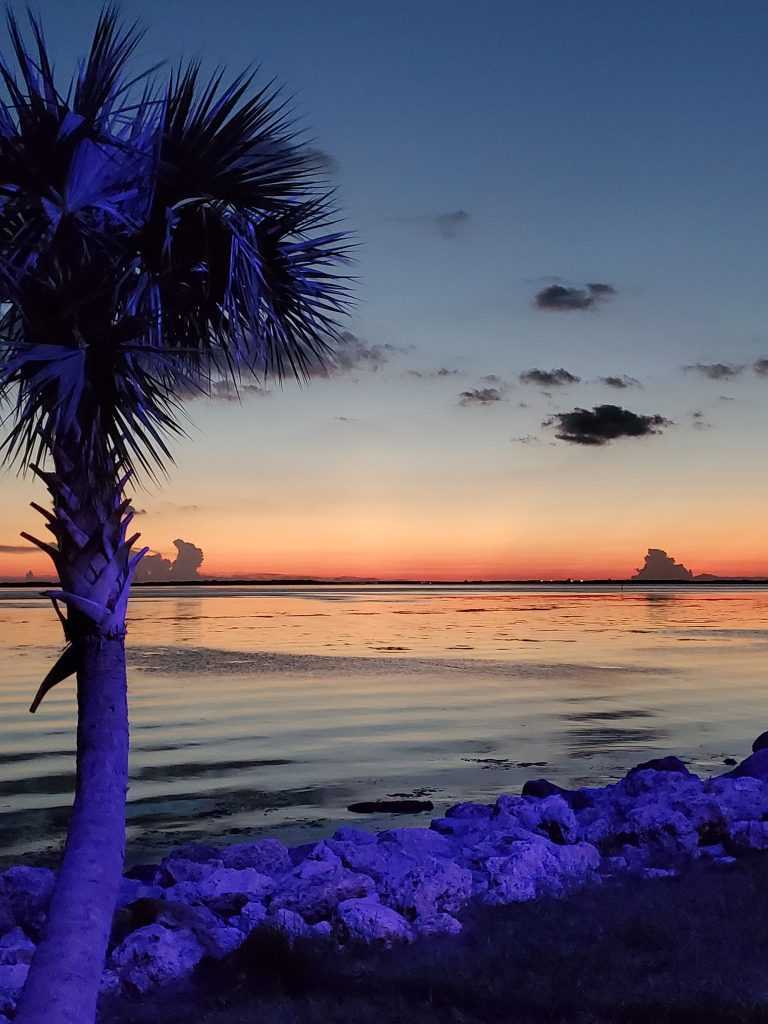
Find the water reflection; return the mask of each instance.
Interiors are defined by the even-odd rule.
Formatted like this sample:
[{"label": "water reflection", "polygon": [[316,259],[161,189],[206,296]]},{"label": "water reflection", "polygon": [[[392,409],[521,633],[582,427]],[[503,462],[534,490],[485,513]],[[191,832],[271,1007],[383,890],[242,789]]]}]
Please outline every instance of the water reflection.
[{"label": "water reflection", "polygon": [[[458,799],[492,800],[500,791],[518,791],[527,778],[542,774],[563,785],[608,782],[639,761],[666,753],[679,753],[702,771],[722,771],[723,752],[745,754],[755,734],[767,726],[763,653],[768,624],[768,595],[765,590],[583,591],[342,586],[329,591],[302,587],[140,592],[132,606],[130,623],[132,734],[129,847],[131,858],[154,856],[181,839],[264,833],[300,841],[346,820],[348,803],[429,789],[438,811]],[[33,719],[27,704],[60,643],[59,627],[46,602],[0,590],[0,860],[46,852],[62,840],[73,782],[74,694],[70,681],[57,687]],[[369,824],[384,828],[392,819],[375,818]]]}]

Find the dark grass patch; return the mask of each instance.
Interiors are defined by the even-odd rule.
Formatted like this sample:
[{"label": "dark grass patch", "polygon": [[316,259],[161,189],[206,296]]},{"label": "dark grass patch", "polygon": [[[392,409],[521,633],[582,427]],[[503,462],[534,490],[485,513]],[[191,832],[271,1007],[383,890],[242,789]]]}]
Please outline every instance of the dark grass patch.
[{"label": "dark grass patch", "polygon": [[637,1024],[768,1024],[768,858],[754,856],[729,869],[696,865],[682,879],[610,883],[561,901],[544,901],[501,908],[476,908],[465,916],[465,932],[457,939],[431,939],[389,951],[349,950],[339,953],[310,942],[293,946],[274,934],[258,933],[227,961],[201,966],[191,1003],[175,997],[172,1008],[155,999],[123,1006],[102,1019],[110,1024],[189,1024],[190,1020],[210,1024],[402,1024]]}]

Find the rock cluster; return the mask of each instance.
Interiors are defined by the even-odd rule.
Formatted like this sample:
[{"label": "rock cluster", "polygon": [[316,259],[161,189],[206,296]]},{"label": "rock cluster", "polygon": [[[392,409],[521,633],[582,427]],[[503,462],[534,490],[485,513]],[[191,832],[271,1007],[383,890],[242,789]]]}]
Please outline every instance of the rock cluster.
[{"label": "rock cluster", "polygon": [[[497,905],[565,895],[579,887],[625,873],[645,880],[670,876],[697,858],[728,866],[743,852],[768,849],[768,749],[763,747],[727,774],[705,780],[691,773],[677,757],[640,764],[614,785],[569,791],[541,779],[526,784],[521,795],[501,795],[494,804],[460,803],[425,828],[394,828],[375,834],[351,827],[340,828],[331,839],[290,849],[272,837],[222,848],[193,844],[177,848],[158,865],[134,867],[123,881],[102,987],[104,992],[140,994],[188,976],[205,956],[220,958],[237,949],[254,929],[267,925],[294,940],[299,937],[326,939],[339,944],[408,942],[421,935],[453,935],[461,931],[461,912],[472,900]],[[48,869],[16,866],[0,874],[0,1016],[13,1011],[44,923],[55,876]]]}]

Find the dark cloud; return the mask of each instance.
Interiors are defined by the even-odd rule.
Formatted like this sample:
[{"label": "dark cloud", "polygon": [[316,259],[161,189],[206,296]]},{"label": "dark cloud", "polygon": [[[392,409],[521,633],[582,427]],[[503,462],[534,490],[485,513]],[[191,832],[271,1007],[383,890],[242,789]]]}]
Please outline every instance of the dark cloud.
[{"label": "dark cloud", "polygon": [[753,368],[754,373],[760,376],[768,376],[768,358],[762,358],[755,361],[752,368]]},{"label": "dark cloud", "polygon": [[438,379],[462,375],[462,371],[457,369],[452,369],[442,367],[431,370],[407,370],[405,375],[421,379]]},{"label": "dark cloud", "polygon": [[727,363],[700,363],[688,364],[683,369],[687,372],[695,372],[711,380],[719,380],[730,379],[740,374],[745,369],[743,365]]},{"label": "dark cloud", "polygon": [[493,373],[482,376],[480,379],[481,382],[493,386],[498,386],[502,388],[506,388],[509,386],[498,374]]},{"label": "dark cloud", "polygon": [[534,298],[534,304],[539,310],[560,312],[571,311],[581,311],[593,309],[604,300],[616,294],[615,287],[605,283],[596,282],[587,284],[584,288],[571,287],[560,284],[551,284],[539,291]]},{"label": "dark cloud", "polygon": [[618,376],[605,376],[599,378],[600,382],[607,386],[617,389],[625,389],[631,387],[640,387],[640,382],[636,378],[626,375]]},{"label": "dark cloud", "polygon": [[187,386],[181,385],[177,392],[182,399],[192,400],[207,398],[216,401],[236,402],[250,396],[269,396],[270,391],[255,383],[239,383],[236,387],[231,381],[224,379],[211,380],[207,386],[198,387],[191,383]]},{"label": "dark cloud", "polygon": [[204,560],[203,550],[192,543],[177,538],[173,543],[177,550],[176,558],[172,561],[164,557],[159,553],[151,553],[145,556],[139,564],[136,576],[136,583],[166,581],[189,582],[200,578],[198,571]]},{"label": "dark cloud", "polygon": [[573,374],[562,367],[548,371],[537,368],[533,368],[519,374],[519,379],[522,384],[531,384],[548,387],[555,386],[563,386],[580,382],[581,378]]},{"label": "dark cloud", "polygon": [[712,424],[706,420],[704,412],[700,410],[691,411],[691,418],[695,429],[702,430],[711,429]]},{"label": "dark cloud", "polygon": [[349,331],[344,331],[333,347],[334,351],[327,367],[318,366],[310,375],[324,377],[333,376],[360,370],[378,371],[395,355],[407,351],[404,347],[388,344],[370,343]]},{"label": "dark cloud", "polygon": [[642,568],[638,569],[632,579],[637,580],[662,581],[680,581],[693,579],[693,573],[682,564],[677,562],[662,549],[649,548]]},{"label": "dark cloud", "polygon": [[486,406],[502,401],[504,397],[502,392],[499,388],[493,387],[485,387],[466,390],[460,393],[459,398],[459,404],[466,407],[479,405]]},{"label": "dark cloud", "polygon": [[32,545],[6,545],[0,544],[0,554],[25,554],[38,551],[39,549]]},{"label": "dark cloud", "polygon": [[316,169],[325,174],[332,175],[337,174],[340,168],[339,161],[331,154],[321,148],[313,147],[305,147],[304,154],[309,157]]},{"label": "dark cloud", "polygon": [[470,214],[462,208],[458,210],[434,214],[389,218],[393,222],[405,225],[421,225],[437,231],[441,237],[451,240],[460,236],[467,226],[471,218]]},{"label": "dark cloud", "polygon": [[613,440],[624,437],[640,437],[658,433],[665,427],[671,425],[671,421],[660,415],[640,415],[618,406],[605,404],[597,406],[591,410],[577,408],[570,412],[556,414],[544,422],[543,426],[555,426],[558,430],[556,437],[560,440],[580,445],[602,446]]}]

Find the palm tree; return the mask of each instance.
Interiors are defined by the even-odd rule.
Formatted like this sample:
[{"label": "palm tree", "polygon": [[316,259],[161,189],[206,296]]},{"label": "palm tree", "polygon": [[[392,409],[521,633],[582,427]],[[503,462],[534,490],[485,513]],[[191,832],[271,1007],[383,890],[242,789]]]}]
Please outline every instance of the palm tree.
[{"label": "palm tree", "polygon": [[306,378],[330,354],[348,303],[348,236],[336,227],[333,197],[319,178],[318,159],[300,138],[282,92],[271,83],[255,91],[251,72],[225,84],[221,71],[203,82],[198,63],[184,64],[160,80],[157,68],[130,78],[128,68],[143,33],[108,7],[101,13],[90,48],[65,94],[58,90],[40,23],[30,15],[32,42],[28,46],[12,13],[6,19],[16,70],[0,59],[6,98],[0,106],[0,396],[9,406],[3,450],[6,462],[38,474],[51,494],[51,509],[35,505],[52,536],[48,542],[24,535],[52,558],[61,586],[47,593],[61,622],[66,646],[34,698],[33,712],[51,686],[75,674],[78,706],[76,791],[68,836],[47,923],[18,1006],[17,1024],[86,1024],[94,1019],[98,987],[123,865],[128,743],[125,648],[126,608],[133,575],[145,549],[137,550],[127,489],[143,474],[155,480],[171,459],[169,439],[182,433],[182,398],[221,379],[236,387],[243,375]]}]

